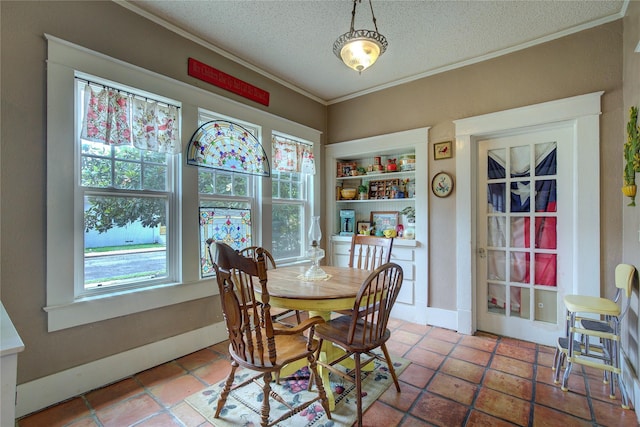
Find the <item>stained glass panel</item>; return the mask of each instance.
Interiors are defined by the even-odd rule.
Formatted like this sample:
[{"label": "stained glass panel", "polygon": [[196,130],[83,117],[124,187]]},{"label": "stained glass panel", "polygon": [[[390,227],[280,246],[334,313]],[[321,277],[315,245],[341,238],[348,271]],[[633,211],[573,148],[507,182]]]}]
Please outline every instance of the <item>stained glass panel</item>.
[{"label": "stained glass panel", "polygon": [[217,208],[200,208],[199,223],[200,221],[200,243],[201,271],[202,277],[207,277],[214,274],[213,266],[207,254],[207,249],[206,240],[210,238],[216,241],[220,241],[226,243],[234,249],[239,250],[251,245],[251,211],[247,209]]},{"label": "stained glass panel", "polygon": [[187,163],[196,166],[262,176],[270,176],[270,166],[265,152],[261,144],[253,134],[241,126],[237,124],[221,120],[215,120],[206,123],[198,128],[190,140],[187,150]]}]

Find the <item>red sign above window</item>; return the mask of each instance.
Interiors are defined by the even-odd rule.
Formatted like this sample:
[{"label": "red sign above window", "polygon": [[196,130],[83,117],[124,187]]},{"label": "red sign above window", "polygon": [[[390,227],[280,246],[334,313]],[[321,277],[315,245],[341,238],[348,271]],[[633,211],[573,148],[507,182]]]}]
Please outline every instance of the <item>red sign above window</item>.
[{"label": "red sign above window", "polygon": [[267,106],[269,105],[269,92],[263,90],[210,66],[192,58],[188,59],[188,75],[192,76],[206,82],[222,88],[251,100]]}]

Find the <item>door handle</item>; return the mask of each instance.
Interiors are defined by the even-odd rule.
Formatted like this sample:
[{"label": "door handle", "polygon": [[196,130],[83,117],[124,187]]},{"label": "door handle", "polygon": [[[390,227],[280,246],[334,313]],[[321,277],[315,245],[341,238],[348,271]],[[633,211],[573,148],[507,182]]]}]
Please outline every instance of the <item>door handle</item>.
[{"label": "door handle", "polygon": [[477,251],[478,254],[480,258],[486,258],[486,252],[484,248],[479,248]]}]

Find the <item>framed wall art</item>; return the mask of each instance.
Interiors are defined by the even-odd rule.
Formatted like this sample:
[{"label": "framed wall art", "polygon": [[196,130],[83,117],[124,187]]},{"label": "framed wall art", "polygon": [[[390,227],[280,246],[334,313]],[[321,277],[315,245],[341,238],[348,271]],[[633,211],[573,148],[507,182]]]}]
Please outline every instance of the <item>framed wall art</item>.
[{"label": "framed wall art", "polygon": [[434,177],[431,184],[432,188],[432,192],[438,197],[446,197],[450,195],[453,189],[453,180],[452,176],[447,173],[443,172],[438,172]]},{"label": "framed wall art", "polygon": [[355,162],[338,162],[337,165],[337,177],[346,177],[351,175],[351,171],[357,169],[357,163]]},{"label": "framed wall art", "polygon": [[434,143],[434,159],[437,160],[451,158],[452,156],[452,141],[444,141],[446,142]]},{"label": "framed wall art", "polygon": [[383,230],[391,228],[395,230],[398,224],[398,211],[372,211],[370,214],[370,219],[371,227],[375,228],[376,232],[380,230],[385,231]]}]

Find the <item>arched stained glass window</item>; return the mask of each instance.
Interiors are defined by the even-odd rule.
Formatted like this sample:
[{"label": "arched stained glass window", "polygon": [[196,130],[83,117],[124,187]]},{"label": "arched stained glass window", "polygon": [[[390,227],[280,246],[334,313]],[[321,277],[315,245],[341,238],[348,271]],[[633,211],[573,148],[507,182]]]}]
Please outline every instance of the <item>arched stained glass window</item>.
[{"label": "arched stained glass window", "polygon": [[262,146],[255,136],[240,125],[225,120],[215,120],[206,123],[199,127],[191,138],[187,150],[187,163],[196,166],[270,177],[270,168],[267,156]]}]

